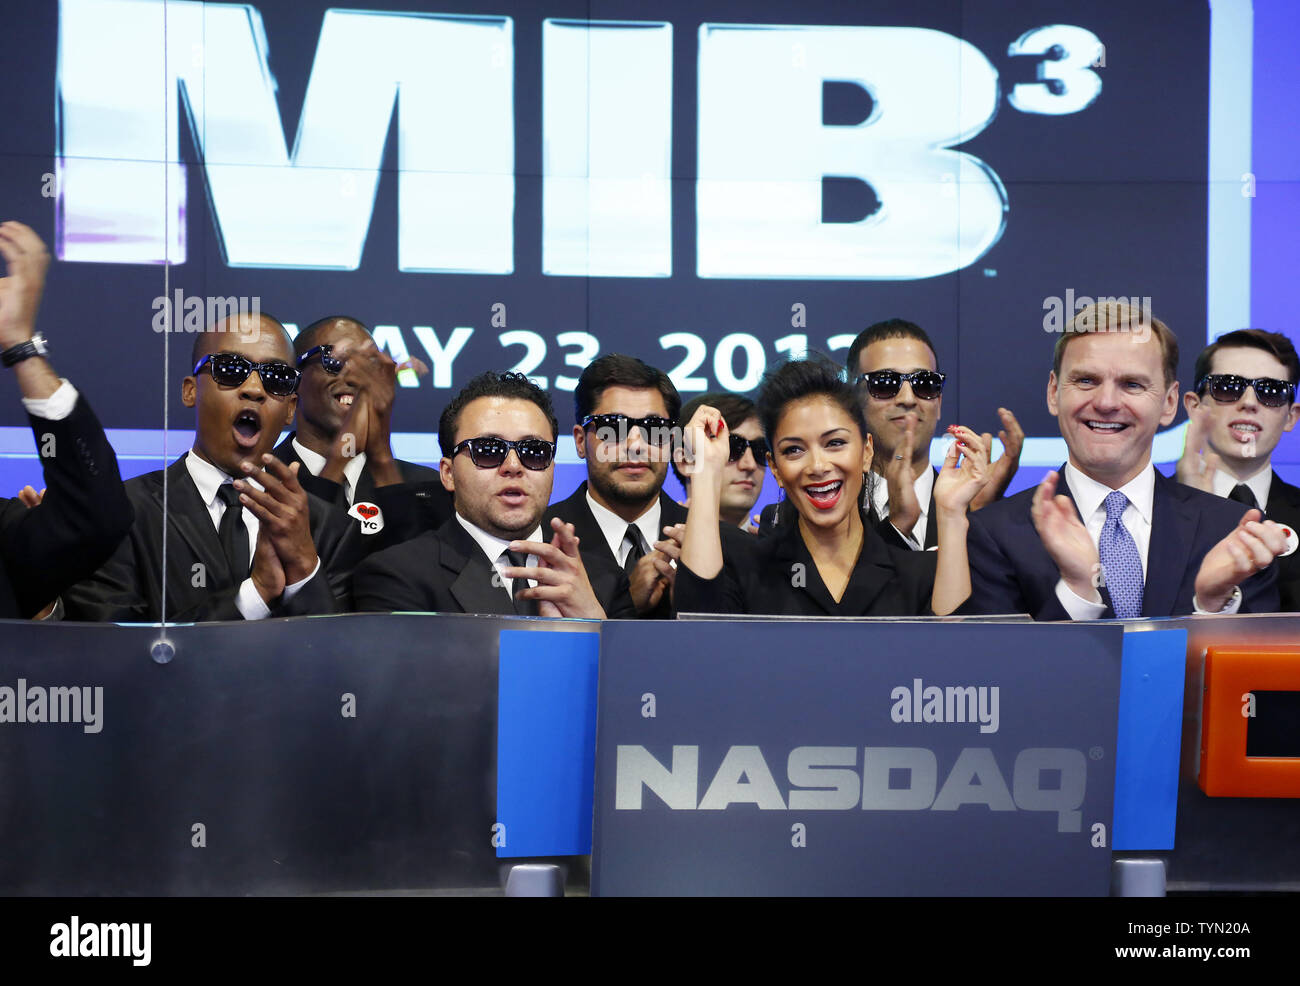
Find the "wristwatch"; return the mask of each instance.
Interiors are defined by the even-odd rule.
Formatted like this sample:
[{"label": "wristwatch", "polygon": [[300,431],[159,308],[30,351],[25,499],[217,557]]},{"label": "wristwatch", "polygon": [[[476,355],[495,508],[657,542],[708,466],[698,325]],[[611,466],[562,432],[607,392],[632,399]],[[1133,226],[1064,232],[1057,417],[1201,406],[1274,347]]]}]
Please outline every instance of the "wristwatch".
[{"label": "wristwatch", "polygon": [[49,349],[46,339],[42,333],[36,331],[30,340],[18,344],[0,352],[0,360],[4,367],[11,367],[29,358],[38,356],[43,357],[48,355]]}]

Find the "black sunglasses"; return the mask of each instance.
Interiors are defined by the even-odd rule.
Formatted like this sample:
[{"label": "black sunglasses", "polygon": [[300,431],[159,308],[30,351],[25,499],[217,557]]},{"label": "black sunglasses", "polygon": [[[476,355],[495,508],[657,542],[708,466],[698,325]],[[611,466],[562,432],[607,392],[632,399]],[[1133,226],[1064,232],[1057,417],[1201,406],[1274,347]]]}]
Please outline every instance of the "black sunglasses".
[{"label": "black sunglasses", "polygon": [[300,369],[313,355],[320,354],[320,365],[328,374],[337,375],[342,369],[343,361],[332,356],[333,345],[325,344],[312,347],[301,355],[297,362]]},{"label": "black sunglasses", "polygon": [[453,457],[463,450],[468,449],[471,460],[476,467],[487,469],[499,468],[506,460],[511,449],[515,450],[521,464],[529,470],[538,471],[546,469],[553,461],[557,446],[539,439],[528,439],[513,441],[490,437],[479,437],[464,440],[454,446],[451,453]]},{"label": "black sunglasses", "polygon": [[896,397],[900,391],[903,382],[908,382],[915,397],[924,400],[935,400],[941,396],[946,375],[936,371],[923,370],[910,373],[900,373],[889,369],[860,374],[855,382],[859,384],[865,383],[868,394],[874,399],[887,400]]},{"label": "black sunglasses", "polygon": [[653,415],[641,418],[632,418],[622,413],[591,414],[582,420],[581,425],[584,429],[594,427],[598,429],[597,437],[602,441],[616,444],[625,441],[633,427],[640,429],[643,440],[648,444],[659,448],[670,443],[672,423],[668,418]]},{"label": "black sunglasses", "polygon": [[1208,384],[1209,395],[1218,403],[1233,403],[1241,399],[1247,387],[1252,387],[1261,406],[1282,407],[1293,402],[1295,387],[1290,382],[1266,377],[1249,379],[1233,374],[1210,374],[1201,378],[1197,383],[1195,389],[1198,394],[1204,393]]},{"label": "black sunglasses", "polygon": [[228,353],[207,354],[194,366],[193,374],[197,376],[206,365],[214,381],[222,386],[235,387],[242,385],[254,370],[258,372],[263,386],[267,393],[279,397],[286,397],[294,394],[298,387],[300,376],[299,370],[281,361],[255,363],[240,355]]},{"label": "black sunglasses", "polygon": [[760,465],[764,462],[768,449],[767,441],[763,438],[748,440],[734,434],[729,434],[729,462],[737,462],[743,457],[747,449],[752,449],[755,462]]}]

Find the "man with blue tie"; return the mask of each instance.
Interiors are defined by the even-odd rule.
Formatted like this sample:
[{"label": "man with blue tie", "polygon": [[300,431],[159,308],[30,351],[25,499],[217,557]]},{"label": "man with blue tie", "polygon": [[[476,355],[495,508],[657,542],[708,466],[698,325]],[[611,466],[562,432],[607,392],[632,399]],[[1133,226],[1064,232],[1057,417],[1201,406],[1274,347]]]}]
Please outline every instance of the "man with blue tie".
[{"label": "man with blue tie", "polygon": [[1161,320],[1117,302],[1087,307],[1075,315],[1056,344],[1047,391],[1048,410],[1057,418],[1070,455],[1062,471],[1049,473],[1041,485],[972,514],[968,539],[973,591],[966,611],[977,613],[1028,613],[1040,620],[1156,617],[1208,613],[1265,612],[1277,609],[1276,557],[1287,548],[1281,528],[1236,503],[1195,490],[1159,475],[1150,459],[1156,429],[1171,424],[1178,410],[1177,339]]}]

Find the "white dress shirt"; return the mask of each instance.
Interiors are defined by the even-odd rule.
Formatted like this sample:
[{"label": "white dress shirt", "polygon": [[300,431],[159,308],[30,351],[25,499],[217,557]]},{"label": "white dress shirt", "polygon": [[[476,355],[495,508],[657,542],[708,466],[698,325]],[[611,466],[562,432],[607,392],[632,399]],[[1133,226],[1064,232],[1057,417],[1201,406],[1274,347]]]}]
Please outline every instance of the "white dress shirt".
[{"label": "white dress shirt", "polygon": [[[621,568],[631,551],[631,544],[625,539],[629,523],[593,499],[588,489],[585,494],[586,501],[605,539]],[[632,522],[645,540],[644,547],[647,554],[652,551],[655,543],[664,538],[660,527],[661,505],[657,495],[650,508]]]},{"label": "white dress shirt", "polygon": [[60,378],[60,386],[48,398],[22,398],[23,407],[30,415],[48,420],[62,420],[70,414],[76,404],[78,393],[71,383],[65,378]]},{"label": "white dress shirt", "polygon": [[1244,481],[1236,479],[1231,473],[1217,468],[1214,473],[1213,491],[1216,495],[1226,498],[1239,483],[1243,483],[1251,490],[1262,510],[1267,510],[1268,496],[1271,490],[1272,470],[1270,458],[1259,471]]},{"label": "white dress shirt", "polygon": [[[1155,478],[1154,466],[1149,463],[1142,471],[1119,490],[1129,501],[1120,520],[1133,539],[1141,561],[1144,585],[1146,581],[1152,524]],[[1064,469],[1064,479],[1081,518],[1094,544],[1098,544],[1106,519],[1105,499],[1114,490],[1085,475],[1068,462]],[[1084,599],[1068,587],[1062,578],[1056,584],[1056,596],[1073,620],[1100,620],[1106,608],[1102,602]],[[1222,613],[1235,613],[1240,606],[1240,596],[1234,596]],[[1194,600],[1195,613],[1205,613]]]},{"label": "white dress shirt", "polygon": [[[527,538],[501,539],[485,531],[468,521],[457,512],[455,516],[460,525],[466,530],[480,547],[500,577],[502,583],[513,601],[514,580],[504,576],[503,570],[512,563],[504,555],[512,541],[524,540],[538,542],[543,542],[542,530],[540,523]],[[528,554],[526,558],[526,568],[537,568],[539,561],[536,555]],[[527,579],[528,586],[533,588],[537,584],[535,580]]]},{"label": "white dress shirt", "polygon": [[[912,550],[923,551],[928,527],[928,515],[935,476],[934,470],[927,465],[914,482],[915,495],[920,508],[919,516],[910,534],[905,534],[891,523],[891,527],[898,533]],[[889,516],[888,493],[888,482],[877,474],[872,474],[873,481],[871,488],[872,503],[878,517],[885,518]]]},{"label": "white dress shirt", "polygon": [[[214,526],[218,531],[226,506],[217,494],[219,487],[232,481],[229,476],[191,450],[186,456],[185,464],[202,500],[206,506]],[[258,620],[270,616],[270,609],[257,591],[251,578],[246,578],[240,585],[235,601],[237,609],[246,620]],[[259,525],[258,518],[245,506],[241,515],[248,532],[250,563],[254,555]],[[293,598],[319,571],[320,563],[319,557],[315,567],[308,577],[285,587],[282,598],[286,602]],[[245,480],[259,490],[261,485],[250,479]]]},{"label": "white dress shirt", "polygon": [[[364,451],[349,458],[343,469],[343,486],[348,505],[353,503],[356,489],[367,460]],[[296,437],[290,442],[304,464],[313,476],[319,476],[327,464],[326,458],[302,444]]]}]

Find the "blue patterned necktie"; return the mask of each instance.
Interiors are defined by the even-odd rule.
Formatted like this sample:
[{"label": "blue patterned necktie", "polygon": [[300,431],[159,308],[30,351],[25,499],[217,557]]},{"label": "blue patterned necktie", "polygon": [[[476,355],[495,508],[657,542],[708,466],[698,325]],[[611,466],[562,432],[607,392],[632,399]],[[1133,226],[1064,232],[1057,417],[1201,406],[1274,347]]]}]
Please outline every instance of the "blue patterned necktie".
[{"label": "blue patterned necktie", "polygon": [[1099,558],[1104,572],[1105,582],[1116,617],[1126,619],[1137,618],[1141,614],[1144,586],[1141,560],[1134,540],[1121,521],[1122,515],[1129,502],[1123,492],[1113,491],[1105,499],[1106,517],[1099,539]]}]

